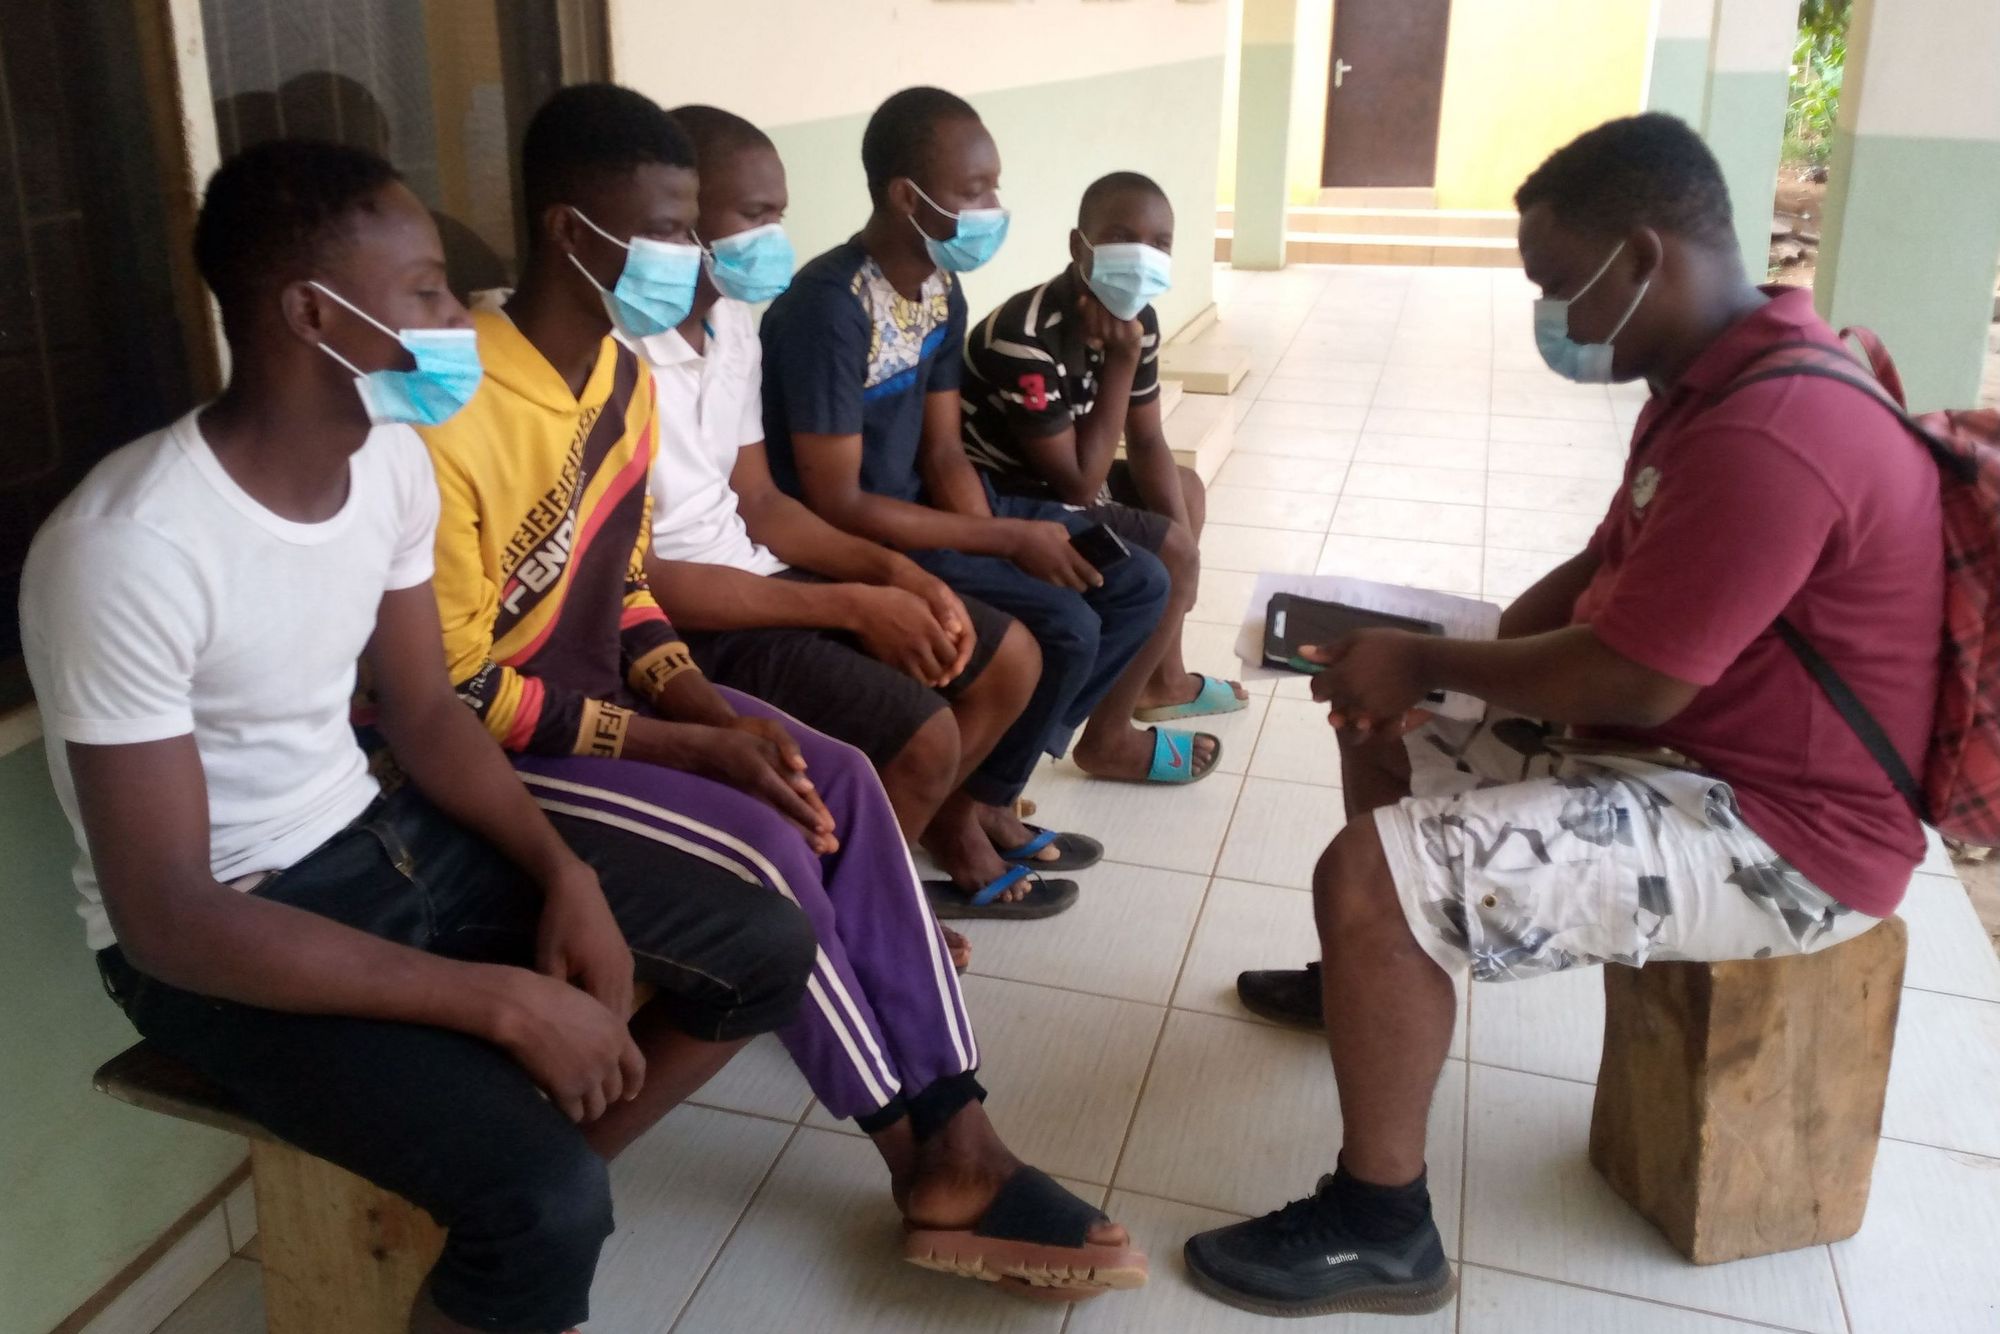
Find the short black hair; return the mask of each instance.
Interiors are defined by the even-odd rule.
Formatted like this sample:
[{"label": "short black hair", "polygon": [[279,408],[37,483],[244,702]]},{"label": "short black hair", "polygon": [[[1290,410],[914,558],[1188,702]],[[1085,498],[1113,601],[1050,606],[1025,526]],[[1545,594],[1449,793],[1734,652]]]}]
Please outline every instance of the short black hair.
[{"label": "short black hair", "polygon": [[197,269],[216,297],[227,329],[239,330],[249,302],[272,289],[310,274],[322,249],[339,238],[355,214],[372,210],[377,192],[402,178],[390,162],[366,150],[318,140],[272,139],[243,150],[222,165],[209,180],[194,231],[193,248]]},{"label": "short black hair", "polygon": [[861,153],[871,203],[881,204],[888,182],[899,177],[914,177],[922,171],[938,123],[956,119],[980,119],[971,104],[954,94],[935,87],[917,86],[894,93],[875,110],[864,131]]},{"label": "short black hair", "polygon": [[521,180],[531,239],[538,235],[540,216],[550,205],[567,202],[607,177],[621,176],[647,163],[695,170],[695,150],[687,135],[666,111],[639,92],[611,83],[585,83],[564,87],[551,96],[535,113],[528,124],[521,149]]},{"label": "short black hair", "polygon": [[1115,171],[1098,178],[1085,189],[1079,205],[1077,227],[1088,230],[1094,218],[1117,197],[1130,193],[1143,193],[1156,198],[1171,207],[1171,202],[1165,191],[1149,177],[1134,171]]},{"label": "short black hair", "polygon": [[1516,208],[1521,211],[1546,203],[1561,223],[1589,232],[1618,237],[1641,225],[1708,243],[1734,243],[1730,197],[1719,163],[1698,134],[1680,119],[1658,112],[1609,121],[1587,132],[1555,152],[1530,175],[1515,194]]},{"label": "short black hair", "polygon": [[693,104],[675,108],[668,114],[690,140],[698,163],[711,168],[745,148],[776,148],[769,136],[749,120],[734,113],[708,105]]}]

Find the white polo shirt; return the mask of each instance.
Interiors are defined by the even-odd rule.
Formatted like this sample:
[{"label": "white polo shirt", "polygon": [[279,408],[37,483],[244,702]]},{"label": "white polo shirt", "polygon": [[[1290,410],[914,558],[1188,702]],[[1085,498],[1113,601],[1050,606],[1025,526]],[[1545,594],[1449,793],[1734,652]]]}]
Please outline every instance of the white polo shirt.
[{"label": "white polo shirt", "polygon": [[640,349],[652,368],[658,395],[658,447],[650,476],[654,552],[660,559],[725,565],[763,576],[781,572],[789,567],[748,535],[730,479],[741,449],[763,441],[761,394],[761,346],[750,306],[723,298],[706,313],[704,353],[697,353],[675,329],[642,340]]}]

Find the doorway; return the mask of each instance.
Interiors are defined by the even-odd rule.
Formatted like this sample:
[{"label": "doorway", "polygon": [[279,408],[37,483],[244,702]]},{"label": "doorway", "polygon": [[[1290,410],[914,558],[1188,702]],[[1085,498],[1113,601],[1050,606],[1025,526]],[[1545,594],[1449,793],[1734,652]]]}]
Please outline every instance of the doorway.
[{"label": "doorway", "polygon": [[1321,185],[1330,188],[1427,187],[1435,185],[1437,146],[1451,0],[1337,0],[1330,61]]}]

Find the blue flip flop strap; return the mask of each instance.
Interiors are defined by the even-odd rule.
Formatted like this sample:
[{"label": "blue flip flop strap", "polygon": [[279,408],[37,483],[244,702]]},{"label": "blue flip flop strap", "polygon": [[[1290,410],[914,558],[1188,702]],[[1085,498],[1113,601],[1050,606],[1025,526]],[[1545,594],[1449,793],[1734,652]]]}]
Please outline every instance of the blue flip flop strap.
[{"label": "blue flip flop strap", "polygon": [[970,898],[971,905],[977,907],[987,906],[1032,873],[1031,868],[1024,866],[1015,866],[1001,876],[990,882]]},{"label": "blue flip flop strap", "polygon": [[[1191,776],[1194,762],[1193,750],[1195,734],[1156,725],[1153,758],[1148,775],[1150,781],[1165,783],[1182,781],[1184,776]],[[1183,749],[1177,750],[1175,744],[1177,740]]]},{"label": "blue flip flop strap", "polygon": [[1031,857],[1056,842],[1061,835],[1058,831],[1034,826],[1027,826],[1038,830],[1030,840],[1019,847],[998,853],[1003,860],[1016,861]]}]

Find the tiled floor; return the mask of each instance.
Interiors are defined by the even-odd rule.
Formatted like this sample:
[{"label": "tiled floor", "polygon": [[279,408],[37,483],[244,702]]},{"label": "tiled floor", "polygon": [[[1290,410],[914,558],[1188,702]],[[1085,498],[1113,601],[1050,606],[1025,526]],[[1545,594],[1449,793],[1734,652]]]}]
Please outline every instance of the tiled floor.
[{"label": "tiled floor", "polygon": [[[992,1115],[1019,1150],[1109,1207],[1153,1252],[1153,1282],[1065,1314],[897,1263],[895,1218],[871,1147],[823,1118],[775,1042],[760,1043],[615,1165],[621,1228],[606,1251],[591,1334],[733,1331],[1010,1331],[1089,1334],[1251,1330],[1269,1324],[1205,1301],[1185,1281],[1177,1249],[1187,1233],[1307,1192],[1340,1140],[1331,1070],[1318,1040],[1252,1020],[1232,996],[1239,968],[1300,963],[1314,952],[1307,885],[1314,856],[1342,822],[1334,752],[1320,716],[1293,682],[1258,685],[1252,709],[1223,722],[1224,770],[1197,786],[1169,791],[1087,782],[1065,765],[1050,766],[1030,790],[1050,820],[1101,836],[1112,861],[1084,875],[1080,906],[1053,923],[976,925],[969,996],[980,1024]],[[1431,1116],[1433,1197],[1463,1284],[1457,1305],[1426,1319],[1326,1318],[1307,1328],[1423,1334],[1712,1334],[1773,1328],[1828,1334],[1985,1334],[2000,1328],[2000,1118],[2000,967],[1940,852],[1913,886],[1908,989],[1870,1215],[1860,1236],[1839,1245],[1705,1269],[1687,1265],[1596,1178],[1583,1156],[1603,1008],[1594,974],[1472,989]],[[1618,438],[1639,405],[1630,392],[1567,387],[1540,370],[1529,336],[1529,292],[1517,272],[1481,270],[1296,269],[1274,274],[1217,273],[1223,320],[1207,337],[1248,348],[1254,373],[1236,397],[1237,447],[1213,489],[1206,583],[1188,641],[1196,666],[1225,671],[1254,570],[1283,568],[1385,577],[1504,599],[1578,543],[1618,474]],[[161,1334],[244,1334],[257,1327],[259,1268],[236,1259]]]}]

